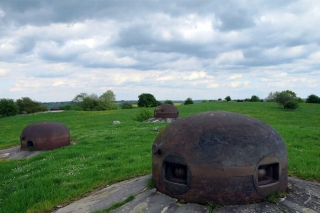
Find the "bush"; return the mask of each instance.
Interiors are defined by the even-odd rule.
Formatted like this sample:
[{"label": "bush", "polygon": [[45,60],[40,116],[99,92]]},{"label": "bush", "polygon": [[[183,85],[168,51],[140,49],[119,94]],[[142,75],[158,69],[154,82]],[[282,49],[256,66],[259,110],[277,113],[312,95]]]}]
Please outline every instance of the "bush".
[{"label": "bush", "polygon": [[295,100],[299,103],[305,103],[305,101],[301,98],[299,97]]},{"label": "bush", "polygon": [[147,109],[141,109],[143,110],[139,111],[133,119],[136,121],[137,121],[141,122],[154,117],[154,113],[151,111]]},{"label": "bush", "polygon": [[270,92],[266,98],[264,99],[268,102],[275,102],[275,100],[277,93],[280,93],[276,91],[277,92]]},{"label": "bush", "polygon": [[316,95],[313,94],[309,95],[307,99],[306,98],[306,103],[320,103],[320,98]]},{"label": "bush", "polygon": [[275,102],[276,102],[280,105],[281,105],[285,106],[284,105],[287,101],[291,100],[293,101],[297,99],[296,95],[297,94],[289,90],[285,90],[287,91],[277,92],[275,92]]},{"label": "bush", "polygon": [[104,109],[106,108],[102,109],[102,106],[99,106],[99,101],[91,98],[89,97],[87,97],[83,99],[82,102],[79,103],[79,106],[85,111],[99,111],[99,109],[102,110],[106,110]]},{"label": "bush", "polygon": [[163,103],[165,104],[169,104],[174,105],[174,104],[171,100],[167,100]]},{"label": "bush", "polygon": [[132,109],[133,107],[134,106],[130,103],[123,103],[122,108],[123,109]]},{"label": "bush", "polygon": [[202,100],[201,104],[202,103],[208,102],[206,100]]},{"label": "bush", "polygon": [[193,100],[191,98],[187,98],[184,103],[184,105],[194,104]]},{"label": "bush", "polygon": [[19,110],[19,108],[12,99],[0,99],[0,117],[12,116],[18,114]]},{"label": "bush", "polygon": [[139,99],[138,102],[138,107],[155,107],[161,104],[161,103],[157,101],[153,95],[148,93],[144,93],[138,96]]},{"label": "bush", "polygon": [[72,106],[70,105],[62,105],[64,106],[60,106],[58,107],[62,110],[71,110],[72,108]]},{"label": "bush", "polygon": [[44,111],[47,111],[47,107],[45,106],[41,106],[41,103],[36,101],[34,101],[27,97],[23,97],[23,98],[17,100],[16,103],[18,106],[20,111],[26,111],[28,113],[32,113]]},{"label": "bush", "polygon": [[227,101],[231,101],[231,97],[229,96],[228,96],[224,99]]},{"label": "bush", "polygon": [[284,105],[284,108],[287,109],[294,110],[298,108],[298,102],[293,100],[288,100],[290,101],[286,101]]},{"label": "bush", "polygon": [[260,102],[260,98],[258,96],[254,95],[253,94],[250,100],[250,102]]}]

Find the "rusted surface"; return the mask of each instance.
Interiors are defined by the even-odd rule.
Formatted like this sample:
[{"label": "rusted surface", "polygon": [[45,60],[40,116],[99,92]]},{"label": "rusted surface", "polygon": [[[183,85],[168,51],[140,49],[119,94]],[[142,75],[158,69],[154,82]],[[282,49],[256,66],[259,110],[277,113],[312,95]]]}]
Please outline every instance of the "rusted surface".
[{"label": "rusted surface", "polygon": [[179,114],[178,108],[170,104],[163,104],[159,106],[154,110],[154,117],[157,118],[178,118]]},{"label": "rusted surface", "polygon": [[56,122],[40,122],[38,123],[30,124],[23,130],[20,137],[21,147],[22,150],[50,150],[64,146],[70,145],[70,133],[67,127],[63,124]]},{"label": "rusted surface", "polygon": [[224,204],[239,204],[248,203],[264,199],[268,194],[287,189],[287,150],[284,142],[280,135],[270,126],[254,118],[235,113],[218,111],[212,111],[193,115],[179,119],[167,126],[164,131],[160,132],[154,142],[152,149],[153,154],[152,161],[153,166],[152,171],[156,187],[161,192],[185,201],[205,204],[209,202]]}]

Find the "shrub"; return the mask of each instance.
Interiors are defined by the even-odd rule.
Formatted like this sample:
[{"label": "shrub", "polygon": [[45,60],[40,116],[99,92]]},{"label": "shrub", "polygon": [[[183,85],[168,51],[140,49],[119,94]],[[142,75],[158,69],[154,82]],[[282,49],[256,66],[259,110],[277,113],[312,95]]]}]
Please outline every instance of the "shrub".
[{"label": "shrub", "polygon": [[174,105],[174,104],[171,100],[167,100],[163,103],[165,104],[169,104]]},{"label": "shrub", "polygon": [[5,117],[8,116],[12,116],[18,114],[19,110],[19,108],[12,99],[0,99],[0,118],[1,116]]},{"label": "shrub", "polygon": [[187,98],[184,103],[184,105],[194,104],[193,100],[191,98]]},{"label": "shrub", "polygon": [[83,111],[83,110],[79,105],[75,104],[76,105],[71,105],[71,110],[79,111]]},{"label": "shrub", "polygon": [[320,103],[320,98],[316,95],[313,94],[309,95],[307,99],[306,98],[306,103]]},{"label": "shrub", "polygon": [[122,108],[123,109],[132,109],[133,107],[134,106],[130,103],[123,103]]},{"label": "shrub", "polygon": [[228,97],[225,97],[226,102],[227,101],[231,101],[231,97],[230,96],[226,96]]},{"label": "shrub", "polygon": [[155,107],[161,104],[161,103],[157,101],[153,95],[148,93],[144,93],[138,96],[139,99],[138,102],[138,106],[141,107]]},{"label": "shrub", "polygon": [[137,113],[133,119],[136,121],[140,121],[141,122],[154,117],[154,113],[151,111],[147,109],[143,109],[141,110]]},{"label": "shrub", "polygon": [[100,110],[98,109],[103,110],[105,109],[101,109],[101,106],[99,106],[99,101],[91,98],[89,97],[87,97],[83,99],[82,102],[79,103],[79,106],[85,111],[86,111]]},{"label": "shrub", "polygon": [[277,92],[270,92],[266,98],[264,99],[268,102],[275,102],[275,100],[277,93],[280,93],[276,91]]},{"label": "shrub", "polygon": [[58,107],[62,110],[71,110],[72,108],[72,106],[70,105],[62,105],[64,106],[60,106]]},{"label": "shrub", "polygon": [[201,104],[202,103],[208,102],[206,100],[202,100]]},{"label": "shrub", "polygon": [[250,100],[250,102],[260,102],[260,98],[258,96],[254,95],[253,94]]},{"label": "shrub", "polygon": [[305,103],[305,101],[301,98],[299,97],[295,100],[299,103]]},{"label": "shrub", "polygon": [[34,101],[27,97],[23,97],[23,98],[17,100],[16,103],[18,106],[20,111],[26,111],[28,113],[32,113],[44,111],[47,111],[47,107],[45,106],[41,106],[41,103],[36,101]]},{"label": "shrub", "polygon": [[286,101],[284,105],[284,108],[287,109],[294,110],[298,108],[298,102],[293,100],[288,100],[290,101]]},{"label": "shrub", "polygon": [[275,103],[276,101],[279,105],[283,105],[283,107],[285,103],[290,100],[295,100],[297,99],[296,95],[297,94],[289,90],[285,90],[287,91],[278,92],[274,92],[276,93],[275,96]]}]

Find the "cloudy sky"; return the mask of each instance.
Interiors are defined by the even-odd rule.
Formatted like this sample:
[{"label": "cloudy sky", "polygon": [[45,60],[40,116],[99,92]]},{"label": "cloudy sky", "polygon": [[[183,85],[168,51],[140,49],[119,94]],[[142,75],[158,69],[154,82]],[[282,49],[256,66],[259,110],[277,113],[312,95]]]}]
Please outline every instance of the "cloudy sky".
[{"label": "cloudy sky", "polygon": [[212,99],[225,98],[228,94],[233,99],[249,98],[254,94],[264,99],[270,92],[288,90],[296,92],[299,97],[305,98],[311,94],[320,94],[320,0],[212,0],[208,1],[196,0],[63,0],[0,0],[0,98],[18,99],[25,96],[40,102],[69,101],[82,92],[100,94],[111,89],[116,95],[117,100],[137,100],[140,93],[151,93],[159,100],[184,100],[189,97],[193,99]]}]

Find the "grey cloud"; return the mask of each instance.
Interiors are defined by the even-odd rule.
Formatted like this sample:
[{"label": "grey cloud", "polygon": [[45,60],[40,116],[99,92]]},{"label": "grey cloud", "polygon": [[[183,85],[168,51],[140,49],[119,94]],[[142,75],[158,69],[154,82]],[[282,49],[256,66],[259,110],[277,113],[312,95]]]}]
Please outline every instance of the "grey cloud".
[{"label": "grey cloud", "polygon": [[61,46],[56,43],[50,42],[52,43],[41,45],[39,45],[38,49],[37,54],[40,58],[48,61],[59,62],[71,62],[77,58],[78,56],[87,51],[87,47],[83,45],[81,45],[73,47],[67,47]]},{"label": "grey cloud", "polygon": [[36,39],[34,38],[27,37],[23,37],[19,39],[16,45],[16,52],[19,54],[30,53],[34,48],[36,44]]},{"label": "grey cloud", "polygon": [[32,77],[41,78],[51,78],[66,77],[70,75],[70,73],[68,73],[64,71],[65,72],[60,72],[54,71],[42,70],[44,71],[34,73],[33,72]]},{"label": "grey cloud", "polygon": [[218,11],[217,18],[222,22],[220,27],[217,28],[221,30],[223,31],[238,30],[254,27],[255,23],[254,22],[254,11],[250,8],[238,8],[238,5],[232,5],[230,4],[229,6],[222,8]]},{"label": "grey cloud", "polygon": [[162,53],[178,53],[185,54],[191,56],[203,57],[204,58],[211,57],[215,57],[218,53],[223,47],[223,44],[219,47],[212,48],[213,44],[199,44],[185,41],[178,35],[171,40],[164,40],[155,34],[154,33],[152,27],[148,25],[143,25],[139,24],[137,25],[133,25],[129,27],[120,30],[118,37],[114,40],[113,47],[119,47],[130,50],[132,48],[137,51],[161,52]]}]

